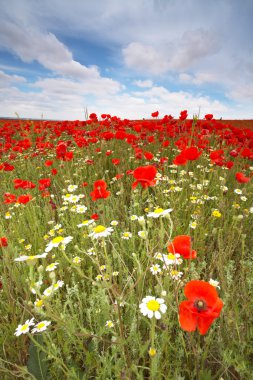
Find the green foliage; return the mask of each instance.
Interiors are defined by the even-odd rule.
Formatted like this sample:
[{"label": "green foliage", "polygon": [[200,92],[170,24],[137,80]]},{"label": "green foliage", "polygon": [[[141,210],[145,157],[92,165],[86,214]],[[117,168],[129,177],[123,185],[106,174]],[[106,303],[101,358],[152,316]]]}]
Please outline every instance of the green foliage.
[{"label": "green foliage", "polygon": [[49,380],[50,378],[48,374],[48,367],[49,367],[46,354],[41,348],[42,346],[43,348],[43,336],[36,336],[33,341],[30,342],[28,353],[29,354],[29,358],[27,363],[27,367],[29,371],[36,379],[37,380]]}]

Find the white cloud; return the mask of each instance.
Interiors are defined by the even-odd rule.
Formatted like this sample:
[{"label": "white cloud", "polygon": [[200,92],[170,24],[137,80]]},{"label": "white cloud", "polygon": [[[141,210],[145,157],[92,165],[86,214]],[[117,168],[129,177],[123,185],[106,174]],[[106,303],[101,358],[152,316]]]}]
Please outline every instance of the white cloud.
[{"label": "white cloud", "polygon": [[201,73],[193,74],[193,75],[186,73],[180,73],[179,76],[179,81],[182,83],[198,85],[201,85],[205,83],[217,83],[219,79],[218,76],[209,72],[210,73],[199,72]]},{"label": "white cloud", "polygon": [[138,87],[143,88],[148,88],[153,86],[153,82],[150,80],[136,80],[132,83]]},{"label": "white cloud", "polygon": [[150,73],[156,75],[162,74],[168,71],[168,63],[166,57],[162,52],[158,52],[156,49],[151,46],[146,45],[136,42],[131,42],[127,47],[122,50],[124,61],[127,67],[132,69],[138,72]]},{"label": "white cloud", "polygon": [[91,82],[94,86],[94,91],[98,89],[101,85],[103,89],[107,88],[110,92],[112,87],[114,91],[119,91],[121,87],[120,83],[109,78],[105,78],[101,77],[99,71],[95,66],[91,67],[87,67],[74,60],[70,51],[51,33],[43,33],[34,29],[22,27],[9,22],[2,22],[0,25],[0,33],[2,36],[0,41],[0,45],[8,50],[11,50],[21,58],[25,62],[37,61],[46,68],[59,75],[67,77],[76,80],[80,83],[82,82],[84,87],[91,88]]},{"label": "white cloud", "polygon": [[6,86],[10,84],[17,83],[25,83],[26,81],[26,79],[24,77],[16,75],[9,75],[4,72],[1,69],[0,71],[0,85],[2,86]]},{"label": "white cloud", "polygon": [[201,28],[196,30],[190,30],[183,33],[183,35],[175,40],[170,40],[156,47],[137,42],[132,42],[122,50],[124,62],[125,62],[126,66],[134,70],[157,75],[163,74],[170,71],[179,71],[186,70],[193,67],[205,58],[218,52],[220,48],[220,44],[218,39],[216,33]]}]

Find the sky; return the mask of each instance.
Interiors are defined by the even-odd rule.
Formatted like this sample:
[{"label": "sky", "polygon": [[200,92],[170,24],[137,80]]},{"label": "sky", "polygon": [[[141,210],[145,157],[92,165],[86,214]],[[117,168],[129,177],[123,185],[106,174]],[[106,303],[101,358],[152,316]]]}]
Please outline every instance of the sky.
[{"label": "sky", "polygon": [[197,115],[202,119],[206,113],[212,113],[215,118],[232,119],[253,119],[253,0],[136,0],[132,1],[116,0],[7,0],[0,0],[0,116],[35,118],[67,120],[84,120],[86,112],[91,113],[95,112],[99,116],[104,113],[130,119],[150,118],[151,112],[158,111],[161,117],[167,114],[177,118],[181,110],[188,110],[189,117]]}]

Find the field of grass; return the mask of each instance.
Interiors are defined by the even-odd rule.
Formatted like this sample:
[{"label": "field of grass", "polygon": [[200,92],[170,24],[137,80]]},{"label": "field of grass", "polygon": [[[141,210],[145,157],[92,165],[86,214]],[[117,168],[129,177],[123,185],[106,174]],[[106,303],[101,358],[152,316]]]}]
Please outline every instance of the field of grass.
[{"label": "field of grass", "polygon": [[0,379],[77,380],[82,379],[223,380],[253,380],[253,178],[253,130],[248,127],[237,127],[214,119],[209,114],[202,120],[188,120],[186,111],[182,111],[179,120],[153,113],[153,120],[133,121],[105,115],[97,116],[92,113],[86,121],[66,122],[3,120],[0,124],[0,270]]}]

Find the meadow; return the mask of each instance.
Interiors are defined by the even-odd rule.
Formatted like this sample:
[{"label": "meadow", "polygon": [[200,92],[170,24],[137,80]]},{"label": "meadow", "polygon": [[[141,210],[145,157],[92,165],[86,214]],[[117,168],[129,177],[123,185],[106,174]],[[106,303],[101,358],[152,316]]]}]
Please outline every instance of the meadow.
[{"label": "meadow", "polygon": [[0,379],[77,380],[85,379],[220,380],[253,380],[253,177],[253,129],[218,121],[209,113],[203,118],[188,119],[187,111],[182,111],[178,119],[168,115],[162,116],[153,111],[151,120],[128,120],[105,114],[101,115],[91,114],[86,120],[64,121],[0,120],[0,315]]}]

